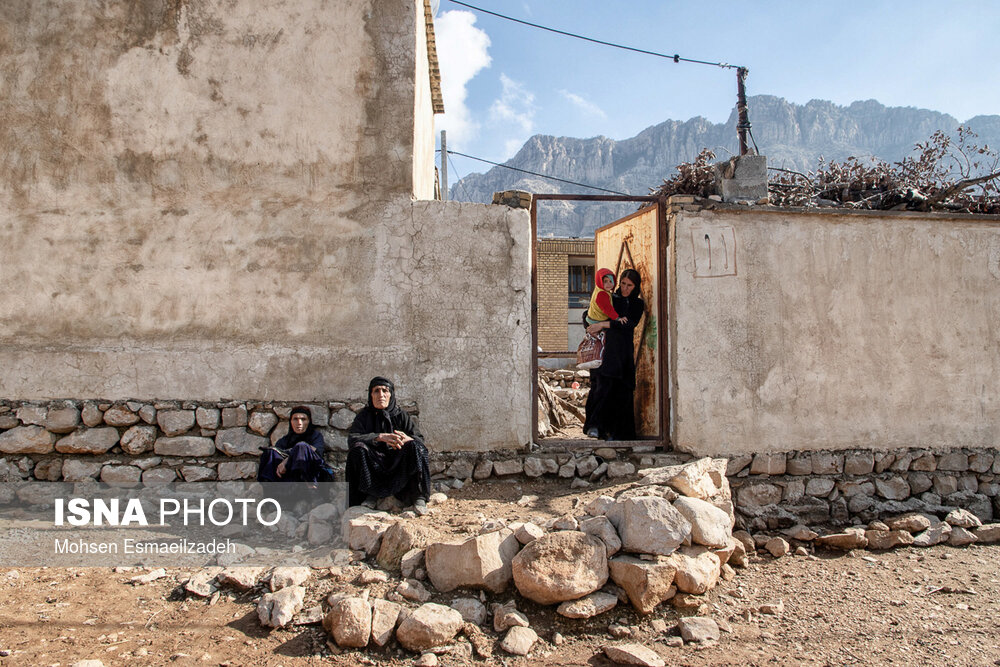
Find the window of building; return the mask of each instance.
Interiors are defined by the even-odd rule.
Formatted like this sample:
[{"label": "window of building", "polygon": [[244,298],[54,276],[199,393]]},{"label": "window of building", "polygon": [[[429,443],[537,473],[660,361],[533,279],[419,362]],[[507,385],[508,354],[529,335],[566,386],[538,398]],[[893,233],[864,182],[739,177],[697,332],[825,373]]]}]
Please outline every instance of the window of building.
[{"label": "window of building", "polygon": [[585,308],[588,306],[590,297],[594,283],[594,269],[592,265],[570,265],[568,268],[569,272],[568,279],[568,286],[569,308]]}]

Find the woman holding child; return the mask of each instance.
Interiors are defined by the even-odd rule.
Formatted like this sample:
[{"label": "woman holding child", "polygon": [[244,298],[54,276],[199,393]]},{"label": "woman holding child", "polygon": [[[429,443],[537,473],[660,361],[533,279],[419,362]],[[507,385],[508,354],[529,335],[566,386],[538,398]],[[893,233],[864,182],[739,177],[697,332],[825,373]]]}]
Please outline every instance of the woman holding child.
[{"label": "woman holding child", "polygon": [[634,330],[641,320],[646,306],[641,296],[641,276],[635,269],[627,269],[621,273],[618,289],[612,294],[612,306],[619,318],[590,323],[587,327],[587,332],[594,335],[605,331],[605,341],[602,364],[591,371],[591,386],[585,408],[586,416],[584,431],[588,436],[610,440],[631,440],[636,437],[634,413],[635,365]]}]

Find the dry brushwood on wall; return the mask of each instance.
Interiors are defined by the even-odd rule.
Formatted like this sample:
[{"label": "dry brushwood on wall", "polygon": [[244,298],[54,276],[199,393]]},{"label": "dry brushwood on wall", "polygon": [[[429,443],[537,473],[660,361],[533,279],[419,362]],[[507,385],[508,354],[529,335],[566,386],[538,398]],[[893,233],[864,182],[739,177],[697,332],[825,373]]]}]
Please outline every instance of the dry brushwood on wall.
[{"label": "dry brushwood on wall", "polygon": [[[884,210],[946,211],[981,214],[1000,214],[1000,154],[985,145],[981,147],[973,142],[977,135],[968,128],[960,125],[954,137],[938,130],[925,142],[916,144],[913,154],[896,163],[888,163],[876,158],[864,159],[850,157],[841,162],[820,160],[819,168],[814,172],[803,173],[774,167],[769,168],[773,175],[768,184],[769,204],[777,206],[836,206],[855,209]],[[677,165],[678,174],[650,192],[654,195],[690,194],[705,197],[714,193],[713,153],[705,148],[693,162]]]}]

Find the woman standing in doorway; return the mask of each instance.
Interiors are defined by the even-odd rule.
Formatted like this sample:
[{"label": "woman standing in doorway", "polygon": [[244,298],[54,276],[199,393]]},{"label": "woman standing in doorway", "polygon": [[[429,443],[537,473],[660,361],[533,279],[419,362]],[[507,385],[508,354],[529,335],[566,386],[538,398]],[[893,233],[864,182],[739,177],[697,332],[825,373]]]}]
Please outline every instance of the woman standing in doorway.
[{"label": "woman standing in doorway", "polygon": [[612,298],[614,309],[625,321],[606,320],[587,326],[587,332],[595,335],[604,329],[606,333],[602,365],[591,371],[591,387],[585,407],[586,415],[584,431],[588,436],[610,440],[630,440],[636,437],[634,410],[635,369],[634,330],[642,318],[645,307],[641,294],[641,276],[635,269],[625,269],[619,279],[619,286]]}]

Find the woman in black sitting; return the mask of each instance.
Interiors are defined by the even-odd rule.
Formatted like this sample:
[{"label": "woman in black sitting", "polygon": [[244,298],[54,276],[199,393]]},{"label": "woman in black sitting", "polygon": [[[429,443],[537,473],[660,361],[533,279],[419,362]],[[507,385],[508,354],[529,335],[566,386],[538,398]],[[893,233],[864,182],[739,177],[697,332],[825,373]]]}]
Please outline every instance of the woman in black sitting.
[{"label": "woman in black sitting", "polygon": [[258,471],[258,481],[265,482],[291,481],[298,482],[318,482],[325,465],[321,455],[326,447],[322,434],[313,426],[311,412],[307,406],[296,406],[290,413],[289,432],[272,447],[265,449],[261,456]]},{"label": "woman in black sitting", "polygon": [[362,505],[373,508],[379,499],[394,495],[405,506],[412,505],[419,515],[427,512],[426,504],[430,491],[428,451],[423,442],[423,437],[412,418],[397,405],[392,382],[384,377],[374,377],[369,385],[367,406],[359,412],[349,430],[346,475],[349,486],[349,505]]},{"label": "woman in black sitting", "polygon": [[587,333],[594,334],[605,331],[605,344],[601,366],[590,371],[591,388],[586,402],[584,431],[588,436],[610,440],[633,440],[636,436],[634,412],[635,369],[634,330],[641,321],[645,307],[641,294],[641,276],[635,269],[627,269],[619,276],[619,287],[612,296],[613,307],[618,314],[626,318],[626,322],[606,320],[587,326]]}]

